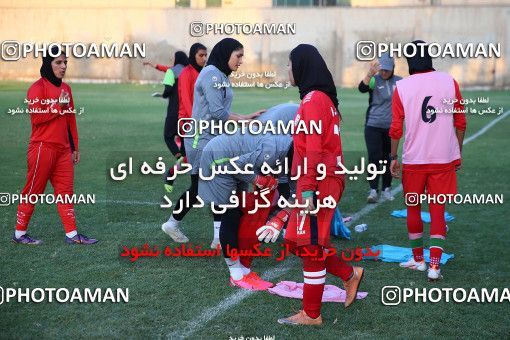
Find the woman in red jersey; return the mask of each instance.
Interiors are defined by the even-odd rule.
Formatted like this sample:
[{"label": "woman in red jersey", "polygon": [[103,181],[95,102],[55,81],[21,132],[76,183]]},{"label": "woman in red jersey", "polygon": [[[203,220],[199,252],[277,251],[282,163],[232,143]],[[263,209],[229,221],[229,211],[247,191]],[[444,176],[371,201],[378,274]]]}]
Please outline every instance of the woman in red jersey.
[{"label": "woman in red jersey", "polygon": [[[302,119],[308,127],[313,122],[322,124],[322,133],[307,134],[301,131],[293,136],[294,158],[292,165],[294,176],[298,166],[302,168],[306,165],[306,173],[297,178],[296,199],[301,203],[307,205],[303,212],[298,209],[289,212],[289,222],[285,236],[285,240],[292,252],[302,258],[304,279],[303,308],[295,315],[277,320],[280,324],[305,325],[321,325],[322,321],[320,312],[326,274],[330,273],[342,279],[346,292],[345,308],[354,301],[364,270],[359,267],[352,267],[344,262],[336,255],[326,254],[332,250],[330,242],[330,225],[335,208],[320,207],[316,212],[317,200],[322,201],[329,195],[338,203],[344,189],[344,176],[335,173],[342,161],[342,151],[339,122],[340,118],[336,88],[329,70],[321,55],[314,46],[301,44],[291,51],[289,61],[289,77],[291,84],[298,87],[302,101],[295,117],[296,123]],[[326,176],[323,180],[317,180],[318,175],[317,166],[322,163],[325,167]]]},{"label": "woman in red jersey", "polygon": [[[67,68],[67,59],[56,45],[43,58],[43,63],[40,70],[41,78],[30,87],[27,94],[32,128],[27,157],[27,181],[20,195],[27,197],[44,193],[48,180],[53,185],[58,211],[65,229],[65,242],[69,244],[94,244],[97,240],[77,233],[75,216],[74,205],[65,201],[67,197],[73,196],[74,165],[78,164],[80,157],[78,146],[78,137],[72,92],[70,86],[62,81]],[[42,242],[29,236],[26,231],[35,206],[28,201],[24,200],[18,205],[16,226],[12,241],[19,244],[32,244],[36,245]],[[65,202],[58,202],[59,198]]]}]

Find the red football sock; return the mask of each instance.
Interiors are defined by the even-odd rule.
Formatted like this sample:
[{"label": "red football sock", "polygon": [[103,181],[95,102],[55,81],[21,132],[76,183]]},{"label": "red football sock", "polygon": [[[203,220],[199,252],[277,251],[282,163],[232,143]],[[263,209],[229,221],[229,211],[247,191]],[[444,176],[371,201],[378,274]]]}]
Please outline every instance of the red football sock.
[{"label": "red football sock", "polygon": [[[247,213],[254,208],[256,197],[253,193],[246,193],[246,206],[241,207],[243,214],[239,222],[238,241],[239,250],[247,250],[254,249],[253,247],[261,244],[256,234],[257,229],[264,225],[266,222],[269,214],[270,208],[260,208],[253,214]],[[241,256],[240,259],[241,264],[247,268],[251,268],[253,256]],[[267,196],[270,201],[273,197],[275,193],[274,191]],[[242,195],[241,194],[237,196],[241,199]]]},{"label": "red football sock", "polygon": [[431,222],[430,241],[430,265],[439,266],[444,246],[446,235],[446,224],[444,216],[445,206],[431,202],[430,207]]},{"label": "red football sock", "polygon": [[414,206],[407,206],[407,219],[408,235],[414,258],[415,261],[419,262],[423,261],[423,222],[421,218],[421,204]]},{"label": "red football sock", "polygon": [[353,270],[351,266],[342,260],[339,256],[335,254],[334,256],[327,256],[325,263],[327,272],[332,274],[340,278],[344,281],[346,281],[352,276]]},{"label": "red football sock", "polygon": [[416,262],[420,262],[424,260],[423,250],[423,246],[415,248],[412,248],[413,257]]},{"label": "red football sock", "polygon": [[322,256],[322,247],[315,245],[311,245],[309,246],[304,246],[311,252],[317,252],[319,253],[318,257],[309,257],[311,256],[302,257],[304,270],[303,272],[304,278],[303,301],[303,309],[308,316],[315,319],[321,315],[321,307],[326,275],[326,268],[324,260],[320,259]]},{"label": "red football sock", "polygon": [[440,261],[443,251],[443,249],[439,247],[430,247],[430,265],[439,267],[440,263]]}]

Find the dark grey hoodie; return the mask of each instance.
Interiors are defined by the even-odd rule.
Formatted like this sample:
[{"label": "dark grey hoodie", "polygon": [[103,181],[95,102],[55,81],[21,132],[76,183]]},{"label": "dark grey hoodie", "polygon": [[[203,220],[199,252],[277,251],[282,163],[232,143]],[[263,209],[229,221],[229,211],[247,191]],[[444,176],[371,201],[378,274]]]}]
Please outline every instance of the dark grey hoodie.
[{"label": "dark grey hoodie", "polygon": [[358,87],[359,91],[363,93],[368,92],[370,93],[369,102],[369,106],[366,113],[366,125],[368,126],[388,129],[390,128],[392,115],[391,110],[391,103],[393,92],[396,87],[396,82],[402,78],[394,75],[386,81],[377,73],[370,81],[369,85],[365,85],[362,80]]}]

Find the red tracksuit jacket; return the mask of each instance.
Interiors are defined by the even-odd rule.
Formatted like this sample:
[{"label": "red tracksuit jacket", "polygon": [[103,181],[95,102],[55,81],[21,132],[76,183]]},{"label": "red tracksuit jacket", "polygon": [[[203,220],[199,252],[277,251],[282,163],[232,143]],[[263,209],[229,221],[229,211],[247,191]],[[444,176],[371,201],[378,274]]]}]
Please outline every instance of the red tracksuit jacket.
[{"label": "red tracksuit jacket", "polygon": [[[32,131],[30,139],[30,143],[39,142],[51,143],[56,146],[71,149],[69,138],[71,134],[74,150],[78,151],[78,135],[75,114],[71,113],[62,114],[62,111],[71,108],[75,109],[72,94],[70,86],[63,81],[59,88],[44,78],[39,78],[29,89],[27,93],[27,99],[31,101],[37,101],[29,105],[29,109],[42,110],[51,110],[47,113],[31,113],[30,115],[32,126]],[[62,90],[69,92],[70,103],[62,109],[58,103],[50,105],[41,103],[45,99],[59,99]],[[50,111],[56,111],[54,114]]]},{"label": "red tracksuit jacket", "polygon": [[178,78],[178,86],[179,108],[178,119],[186,118],[191,118],[192,114],[193,101],[194,95],[194,86],[199,73],[192,65],[188,65],[182,71]]},{"label": "red tracksuit jacket", "polygon": [[[331,100],[325,93],[318,91],[312,91],[304,97],[296,114],[295,122],[304,121],[309,130],[311,121],[322,122],[322,129],[321,133],[306,134],[300,133],[293,136],[294,146],[293,175],[297,175],[297,166],[301,166],[301,175],[297,181],[297,198],[302,199],[301,193],[305,191],[319,191],[317,198],[321,201],[328,196],[332,196],[338,203],[344,188],[344,175],[335,174],[335,170],[339,170],[338,163],[343,162],[342,148],[340,134],[339,115]],[[285,237],[286,242],[292,247],[316,244],[326,247],[330,247],[330,225],[335,209],[321,208],[316,216],[300,215],[299,209],[294,209],[291,213]],[[322,181],[317,180],[317,166],[320,162],[326,166],[326,176]],[[302,174],[305,156],[307,161],[307,174]]]},{"label": "red tracksuit jacket", "polygon": [[295,176],[298,165],[303,166],[305,156],[307,160],[307,174],[301,176],[298,180],[298,187],[303,191],[316,191],[318,186],[317,175],[317,166],[320,162],[326,165],[327,177],[344,177],[334,173],[338,168],[338,162],[343,161],[341,138],[340,138],[339,115],[330,98],[324,93],[320,91],[312,91],[305,96],[296,114],[295,122],[304,121],[309,130],[311,121],[322,122],[322,134],[308,134],[300,133],[293,136],[294,148],[294,157],[292,167],[292,172]]}]

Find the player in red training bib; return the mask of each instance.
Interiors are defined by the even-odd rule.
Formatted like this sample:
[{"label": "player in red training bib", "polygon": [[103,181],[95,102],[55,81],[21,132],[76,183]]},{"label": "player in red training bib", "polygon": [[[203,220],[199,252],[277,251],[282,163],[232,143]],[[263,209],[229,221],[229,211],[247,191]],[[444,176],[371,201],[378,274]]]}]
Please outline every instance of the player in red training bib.
[{"label": "player in red training bib", "polygon": [[[457,193],[456,170],[460,169],[461,153],[466,125],[464,107],[460,104],[462,97],[457,82],[447,73],[435,71],[432,66],[432,58],[428,55],[427,48],[423,48],[424,54],[420,55],[421,48],[416,48],[417,54],[407,58],[410,76],[398,82],[392,98],[392,121],[389,135],[392,139],[390,169],[393,176],[399,179],[400,173],[397,152],[400,139],[403,133],[403,125],[405,121],[405,133],[402,160],[402,180],[407,208],[407,220],[408,234],[414,257],[400,264],[401,267],[422,271],[427,270],[423,254],[423,223],[421,219],[421,198],[425,192],[432,199],[429,203],[431,220],[430,235],[430,266],[428,270],[428,280],[437,280],[442,278],[439,267],[446,236],[445,205],[433,201],[442,194],[453,194]],[[413,41],[416,46],[425,45],[424,41]]]},{"label": "player in red training bib", "polygon": [[[27,197],[44,193],[48,180],[53,185],[58,211],[65,229],[65,242],[69,244],[90,244],[97,243],[96,239],[89,238],[82,234],[77,233],[75,216],[74,205],[66,202],[66,197],[73,195],[74,167],[80,159],[76,121],[73,98],[70,86],[62,81],[67,68],[67,58],[62,54],[53,58],[48,51],[48,55],[43,57],[43,63],[40,70],[41,78],[30,87],[27,94],[32,128],[27,157],[27,181],[20,195]],[[35,206],[28,201],[23,201],[18,205],[16,226],[12,241],[19,244],[30,244],[37,245],[43,242],[29,236],[26,231]],[[55,46],[51,49],[51,54],[55,55],[59,54],[59,48]]]}]

